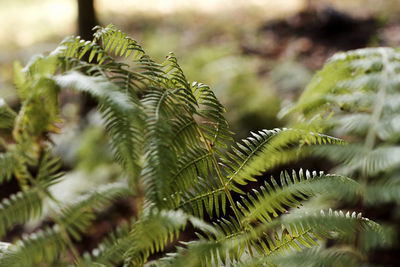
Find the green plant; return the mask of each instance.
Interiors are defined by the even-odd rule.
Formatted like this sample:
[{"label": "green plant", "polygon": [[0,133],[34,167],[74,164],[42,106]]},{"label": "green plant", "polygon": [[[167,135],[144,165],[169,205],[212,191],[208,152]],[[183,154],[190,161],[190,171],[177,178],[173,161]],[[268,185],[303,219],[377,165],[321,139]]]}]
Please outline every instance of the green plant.
[{"label": "green plant", "polygon": [[[367,48],[334,55],[320,72],[315,76],[297,104],[291,108],[291,112],[299,112],[306,122],[313,118],[313,124],[344,138],[349,144],[345,146],[330,145],[318,148],[314,151],[338,164],[336,172],[356,178],[361,184],[357,208],[367,214],[368,217],[381,221],[387,228],[398,231],[391,234],[392,246],[386,251],[382,248],[389,244],[382,244],[380,237],[359,233],[357,242],[353,245],[362,252],[369,252],[368,256],[370,262],[394,265],[398,264],[398,250],[399,224],[400,182],[399,177],[400,149],[399,145],[400,135],[399,127],[400,93],[399,73],[400,53],[399,49],[385,48]],[[373,253],[373,249],[379,249],[379,253]]]},{"label": "green plant", "polygon": [[[282,172],[280,179],[267,179],[259,184],[254,183],[261,174],[298,159],[312,146],[328,143],[344,143],[339,139],[312,132],[308,128],[264,130],[255,133],[227,150],[232,134],[224,117],[224,109],[208,86],[197,82],[189,83],[172,53],[163,64],[154,63],[136,42],[112,26],[98,28],[93,42],[70,37],[64,40],[57,49],[48,55],[35,57],[23,70],[17,62],[15,68],[15,82],[22,104],[17,114],[2,101],[0,106],[1,126],[0,182],[17,179],[22,191],[2,200],[0,208],[0,236],[17,224],[22,224],[33,218],[42,219],[44,202],[53,202],[46,219],[51,222],[32,234],[24,235],[14,244],[3,250],[0,259],[0,266],[61,266],[73,263],[78,266],[140,266],[146,263],[163,266],[230,265],[273,265],[281,262],[291,252],[317,246],[326,238],[336,238],[351,242],[360,231],[380,231],[379,226],[355,213],[304,209],[301,203],[318,196],[333,196],[343,198],[355,196],[359,189],[359,185],[348,177],[305,171]],[[61,181],[60,161],[52,152],[52,135],[57,133],[60,122],[58,96],[63,90],[74,90],[90,94],[98,102],[115,160],[121,165],[123,172],[118,183],[101,185],[74,202],[62,204],[49,189]],[[139,213],[123,224],[92,252],[81,254],[76,247],[82,233],[88,231],[96,215],[116,200],[130,196]],[[165,254],[166,245],[174,241],[189,224],[198,231],[198,238],[179,245],[173,254]],[[349,252],[332,248],[323,255],[342,255],[338,258],[326,257],[327,261],[349,260]],[[245,187],[250,181],[256,188],[246,193]],[[86,55],[87,61],[81,60]]]}]

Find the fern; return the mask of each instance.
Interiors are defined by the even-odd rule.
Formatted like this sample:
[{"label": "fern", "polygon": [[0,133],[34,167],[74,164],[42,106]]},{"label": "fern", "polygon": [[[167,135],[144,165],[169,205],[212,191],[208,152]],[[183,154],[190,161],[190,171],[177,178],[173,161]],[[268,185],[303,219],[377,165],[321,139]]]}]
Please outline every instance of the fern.
[{"label": "fern", "polygon": [[[262,224],[250,232],[242,232],[237,229],[241,226],[233,224],[227,220],[219,222],[219,226],[220,234],[213,238],[209,236],[200,236],[200,241],[188,243],[186,249],[180,248],[177,253],[170,254],[161,260],[161,266],[184,266],[189,262],[194,266],[206,265],[204,266],[214,265],[219,266],[233,264],[239,266],[263,266],[266,264],[274,266],[274,264],[280,261],[292,261],[291,257],[305,256],[309,253],[315,254],[316,248],[310,251],[305,248],[311,248],[319,245],[320,241],[334,236],[342,238],[354,238],[357,229],[356,225],[366,230],[379,231],[379,226],[358,214],[345,214],[341,211],[334,211],[330,210],[326,212],[308,213],[303,211],[296,214],[283,216],[280,220],[276,220],[273,224]],[[359,258],[356,252],[350,250],[347,257],[343,257],[343,262],[340,258],[336,258],[337,261],[342,263],[350,261],[356,262]],[[339,255],[343,253],[343,249],[332,249],[328,250],[319,249],[317,257],[326,254],[334,254]],[[251,242],[257,256],[253,257],[246,253],[246,243]],[[333,260],[331,257],[326,260],[322,260],[317,264],[325,264]],[[304,250],[306,252],[299,253]]]},{"label": "fern", "polygon": [[[349,145],[341,146],[332,145],[315,149],[316,153],[329,158],[338,164],[337,172],[352,176],[362,183],[360,201],[364,209],[372,210],[371,216],[375,216],[373,210],[380,210],[381,205],[392,203],[397,206],[399,199],[398,177],[399,155],[398,142],[400,138],[397,124],[399,107],[399,81],[398,77],[400,53],[398,49],[388,48],[370,48],[335,54],[314,78],[300,99],[298,104],[291,108],[292,113],[298,112],[306,120],[312,117],[319,116],[322,120],[316,121],[321,127],[336,133],[351,141]],[[360,234],[356,247],[372,249],[383,246],[381,242],[370,241],[373,236]],[[387,213],[385,218],[391,217]],[[383,253],[381,247],[379,253]],[[398,227],[394,227],[399,231]]]},{"label": "fern", "polygon": [[67,232],[75,239],[80,240],[80,233],[83,233],[87,231],[91,225],[92,220],[94,219],[96,210],[100,211],[117,199],[131,195],[130,190],[123,185],[118,185],[111,184],[99,188],[94,192],[90,193],[78,200],[76,204],[69,205],[61,208],[60,214],[57,218],[57,221],[61,224],[65,226]]},{"label": "fern", "polygon": [[66,243],[58,227],[56,226],[52,228],[46,228],[35,233],[23,236],[19,243],[8,248],[8,250],[1,256],[1,266],[38,266],[41,262],[46,262],[50,264],[55,262],[66,249]]},{"label": "fern", "polygon": [[43,201],[48,193],[48,188],[52,185],[58,182],[62,174],[59,170],[59,163],[57,159],[50,159],[46,153],[40,161],[37,174],[35,178],[36,186],[26,190],[13,194],[9,197],[3,199],[0,205],[0,226],[1,224],[0,232],[0,236],[4,236],[7,230],[8,230],[17,224],[22,224],[30,219],[39,217],[42,212]]},{"label": "fern", "polygon": [[[136,150],[135,143],[135,138],[137,141],[142,123],[140,116],[141,109],[137,106],[140,105],[131,100],[133,99],[123,92],[116,85],[101,77],[89,77],[77,72],[71,72],[67,74],[54,77],[56,81],[61,87],[70,88],[74,88],[79,91],[88,92],[98,99],[100,110],[106,121],[106,127],[111,137],[115,158],[123,165],[124,169],[128,173],[133,185],[138,176],[141,168],[137,165],[137,160],[138,154],[131,152]],[[130,122],[135,120],[136,124]]]},{"label": "fern", "polygon": [[[360,186],[348,177],[305,171],[293,172],[291,176],[283,170],[280,180],[268,179],[261,181],[260,175],[306,156],[317,147],[345,145],[341,139],[318,133],[318,127],[303,127],[259,131],[237,144],[231,145],[232,133],[224,116],[225,110],[209,86],[187,80],[175,56],[171,53],[161,65],[153,61],[139,44],[111,24],[105,28],[98,27],[93,41],[84,41],[77,37],[68,37],[49,55],[36,57],[24,68],[15,63],[15,83],[21,102],[21,108],[16,113],[0,101],[1,152],[0,157],[0,182],[16,179],[22,190],[3,201],[0,207],[0,234],[4,235],[15,225],[25,223],[34,218],[42,223],[38,230],[16,242],[0,256],[0,266],[76,265],[81,266],[138,266],[151,263],[159,266],[253,264],[273,264],[278,256],[318,246],[327,238],[343,237],[344,242],[351,242],[355,233],[368,232],[382,234],[379,226],[359,216],[345,216],[339,212],[328,216],[294,212],[316,196],[354,198],[360,194]],[[124,172],[117,178],[124,182],[105,184],[84,193],[72,203],[62,203],[49,189],[63,180],[59,162],[53,151],[51,135],[59,133],[59,95],[66,89],[89,94],[95,99],[117,163]],[[77,249],[77,244],[99,214],[118,199],[129,198],[137,208],[137,214],[121,225],[92,251],[83,253]],[[180,234],[189,224],[196,229],[198,238],[185,243],[177,243]],[[259,186],[249,193],[244,187],[250,182],[260,182]],[[377,170],[395,165],[396,161],[373,165]],[[171,254],[166,254],[166,248],[172,244],[177,246]],[[50,203],[48,212],[43,213],[43,203]],[[51,222],[52,227],[46,227],[44,221]]]},{"label": "fern", "polygon": [[[272,217],[277,217],[279,213],[283,213],[287,212],[287,207],[299,207],[301,199],[306,199],[315,194],[328,194],[331,189],[336,198],[344,198],[350,195],[356,195],[360,187],[354,181],[346,177],[341,177],[330,175],[325,175],[322,173],[309,173],[307,170],[305,174],[301,169],[298,176],[294,171],[291,177],[287,172],[281,174],[280,181],[281,186],[277,184],[274,178],[270,179],[271,186],[267,181],[264,186],[260,187],[259,191],[254,190],[256,197],[254,197],[250,194],[246,197],[251,201],[243,200],[247,208],[244,212],[247,221],[252,221],[256,219],[262,222],[267,223],[272,221]],[[333,187],[328,187],[333,185]]]},{"label": "fern", "polygon": [[130,241],[128,237],[129,232],[130,228],[128,224],[124,223],[117,228],[115,232],[110,233],[110,235],[105,238],[102,243],[99,244],[97,248],[93,249],[90,253],[88,251],[84,256],[84,261],[87,266],[98,264],[98,265],[113,266],[120,264],[124,259],[123,255],[125,251],[129,248]]},{"label": "fern", "polygon": [[0,99],[0,115],[2,119],[1,121],[0,128],[1,129],[7,129],[12,127],[13,126],[16,115],[14,111],[5,103],[4,99]]},{"label": "fern", "polygon": [[4,153],[1,153],[0,156],[0,183],[10,180],[15,167],[15,163],[14,161],[13,154],[8,152]]},{"label": "fern", "polygon": [[40,196],[37,191],[31,190],[30,191],[20,192],[2,200],[0,208],[1,215],[1,224],[0,233],[3,237],[7,230],[18,224],[26,222],[28,219],[37,217],[41,213],[42,209],[42,200]]},{"label": "fern", "polygon": [[[287,254],[275,256],[270,259],[271,265],[280,266],[294,266],[301,262],[305,266],[321,266],[321,262],[322,263],[327,266],[334,266],[337,264],[342,264],[345,266],[352,266],[357,265],[357,260],[355,260],[360,258],[355,251],[345,248],[339,250],[325,249],[323,250],[315,248],[314,249],[310,249],[302,253],[293,253],[289,255]],[[237,265],[242,267],[249,266],[262,266],[263,260],[255,259],[247,263]]]}]

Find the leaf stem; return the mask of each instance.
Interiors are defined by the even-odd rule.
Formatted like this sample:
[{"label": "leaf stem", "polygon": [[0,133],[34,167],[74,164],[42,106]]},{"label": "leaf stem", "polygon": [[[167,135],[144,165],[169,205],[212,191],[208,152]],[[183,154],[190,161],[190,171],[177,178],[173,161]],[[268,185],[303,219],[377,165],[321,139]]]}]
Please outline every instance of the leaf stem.
[{"label": "leaf stem", "polygon": [[218,163],[215,157],[213,150],[211,146],[207,141],[203,133],[199,127],[196,127],[197,130],[202,140],[204,140],[203,142],[205,145],[211,156],[211,159],[218,177],[223,187],[224,191],[227,196],[230,203],[232,207],[232,209],[239,223],[240,227],[243,227],[242,222],[241,223],[239,212],[234,202],[228,187],[223,178],[223,176]]},{"label": "leaf stem", "polygon": [[[223,178],[222,172],[216,159],[212,148],[210,144],[205,137],[198,125],[196,128],[207,149],[211,155],[211,159],[218,177],[224,189],[224,191],[226,195],[234,213],[237,220],[241,229],[245,230],[240,217],[239,212],[234,202],[231,194],[228,187]],[[247,243],[249,253],[251,257],[253,257],[253,253],[251,247],[249,243]]]}]

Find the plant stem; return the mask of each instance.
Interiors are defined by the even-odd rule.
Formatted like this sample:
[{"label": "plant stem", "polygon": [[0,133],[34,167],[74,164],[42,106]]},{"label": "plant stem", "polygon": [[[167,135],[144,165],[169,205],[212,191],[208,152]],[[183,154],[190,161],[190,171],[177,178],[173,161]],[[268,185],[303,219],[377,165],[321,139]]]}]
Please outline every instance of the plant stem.
[{"label": "plant stem", "polygon": [[[49,205],[48,210],[49,208],[49,214],[59,228],[61,237],[63,238],[69,248],[72,255],[74,259],[76,266],[80,267],[84,265],[83,264],[79,253],[68,234],[67,230],[63,223],[58,219],[57,212]],[[32,185],[36,186],[39,194],[44,199],[47,197],[59,207],[61,206],[61,205],[60,201],[53,196],[48,190],[42,189],[39,185],[38,187],[38,182],[37,180],[32,178],[33,177],[28,177]]]},{"label": "plant stem", "polygon": [[384,48],[379,49],[382,59],[383,63],[382,70],[382,81],[380,84],[378,93],[376,99],[369,128],[365,139],[364,148],[366,154],[362,168],[361,173],[361,197],[365,194],[368,182],[368,177],[369,173],[367,168],[368,160],[375,145],[377,131],[379,120],[382,114],[383,110],[384,102],[386,95],[386,91],[388,84],[388,73],[392,71],[388,69],[390,66],[388,56]]},{"label": "plant stem", "polygon": [[369,130],[368,130],[365,142],[364,147],[367,152],[367,156],[365,158],[363,169],[363,180],[366,180],[368,176],[368,173],[366,168],[367,160],[370,156],[370,154],[373,149],[375,144],[376,136],[378,125],[377,125],[382,114],[385,99],[386,95],[386,91],[388,84],[388,77],[390,70],[387,69],[390,67],[388,60],[388,55],[384,49],[379,49],[382,56],[383,65],[382,70],[382,76],[383,76],[376,99],[376,101],[373,112]]},{"label": "plant stem", "polygon": [[[216,171],[218,177],[224,189],[226,195],[234,213],[237,220],[241,229],[245,230],[240,217],[239,212],[234,202],[231,194],[228,187],[223,178],[223,176],[218,163],[214,155],[213,149],[212,148],[209,142],[208,142],[200,128],[197,126],[196,128],[199,134],[211,156],[212,161]],[[252,250],[250,245],[248,242],[248,247],[249,253],[252,258],[253,255]]]},{"label": "plant stem", "polygon": [[[375,145],[378,126],[379,121],[382,114],[385,100],[386,96],[386,92],[388,84],[388,76],[392,71],[386,50],[380,47],[379,51],[382,57],[382,80],[379,86],[375,104],[374,106],[369,128],[365,139],[364,146],[365,155],[363,164],[361,172],[360,182],[361,186],[360,201],[360,206],[361,212],[364,212],[364,205],[363,203],[366,192],[367,191],[369,174],[368,171],[368,162]],[[361,242],[360,239],[360,234],[358,231],[355,239],[356,247],[359,247]]]},{"label": "plant stem", "polygon": [[225,193],[226,194],[231,205],[234,213],[238,221],[240,226],[243,227],[242,223],[240,219],[239,212],[234,202],[227,185],[224,180],[223,176],[217,161],[214,155],[214,154],[213,150],[211,146],[207,141],[207,140],[202,132],[199,128],[200,127],[196,127],[199,134],[205,145],[211,156],[212,161],[215,168],[215,170],[220,181],[224,189]]}]

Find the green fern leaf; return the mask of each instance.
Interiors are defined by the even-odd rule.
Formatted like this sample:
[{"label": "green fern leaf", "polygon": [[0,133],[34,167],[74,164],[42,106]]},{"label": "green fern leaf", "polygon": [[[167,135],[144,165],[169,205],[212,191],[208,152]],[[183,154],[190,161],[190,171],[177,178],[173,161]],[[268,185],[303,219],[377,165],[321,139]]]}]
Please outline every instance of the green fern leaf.
[{"label": "green fern leaf", "polygon": [[88,230],[95,216],[95,212],[100,210],[109,205],[116,200],[130,195],[133,193],[126,186],[118,184],[109,184],[109,185],[100,187],[95,191],[81,197],[80,199],[76,200],[77,204],[71,204],[65,207],[61,208],[60,215],[57,216],[57,223],[65,227],[67,232],[76,240],[80,240],[80,234]]},{"label": "green fern leaf", "polygon": [[244,198],[242,198],[245,207],[243,209],[244,216],[246,223],[251,222],[257,219],[264,223],[268,223],[272,221],[273,217],[277,217],[279,214],[287,212],[287,209],[291,207],[295,208],[300,205],[300,200],[305,200],[316,194],[334,194],[336,198],[347,198],[356,197],[359,190],[359,185],[354,181],[346,177],[331,175],[325,175],[321,172],[317,174],[316,172],[311,173],[307,171],[300,170],[297,175],[293,170],[292,177],[286,172],[281,174],[280,181],[280,186],[271,176],[270,183],[266,182],[264,187],[261,187],[259,191],[255,191],[256,199],[249,193],[247,197],[249,201]]},{"label": "green fern leaf", "polygon": [[105,118],[106,122],[106,128],[111,136],[111,140],[115,151],[116,159],[121,162],[127,172],[130,176],[130,180],[133,185],[138,178],[138,174],[140,170],[137,160],[140,146],[135,146],[140,138],[139,132],[142,121],[141,116],[142,112],[139,104],[135,102],[125,94],[120,92],[119,88],[112,83],[101,77],[88,77],[76,72],[72,72],[64,75],[60,75],[55,77],[56,82],[63,88],[74,88],[81,91],[90,93],[99,100],[100,105],[100,110]]},{"label": "green fern leaf", "polygon": [[37,266],[45,263],[50,264],[56,262],[61,253],[65,252],[66,246],[58,227],[54,226],[53,228],[48,228],[29,235],[24,236],[22,240],[14,246],[11,246],[7,252],[0,257],[0,266],[8,266],[12,267],[25,266]]},{"label": "green fern leaf", "polygon": [[13,153],[7,152],[5,153],[0,153],[0,184],[10,180],[14,171],[16,167],[15,159]]},{"label": "green fern leaf", "polygon": [[15,116],[16,118],[16,113],[5,103],[4,99],[0,98],[0,129],[7,129],[11,128],[14,124]]}]

